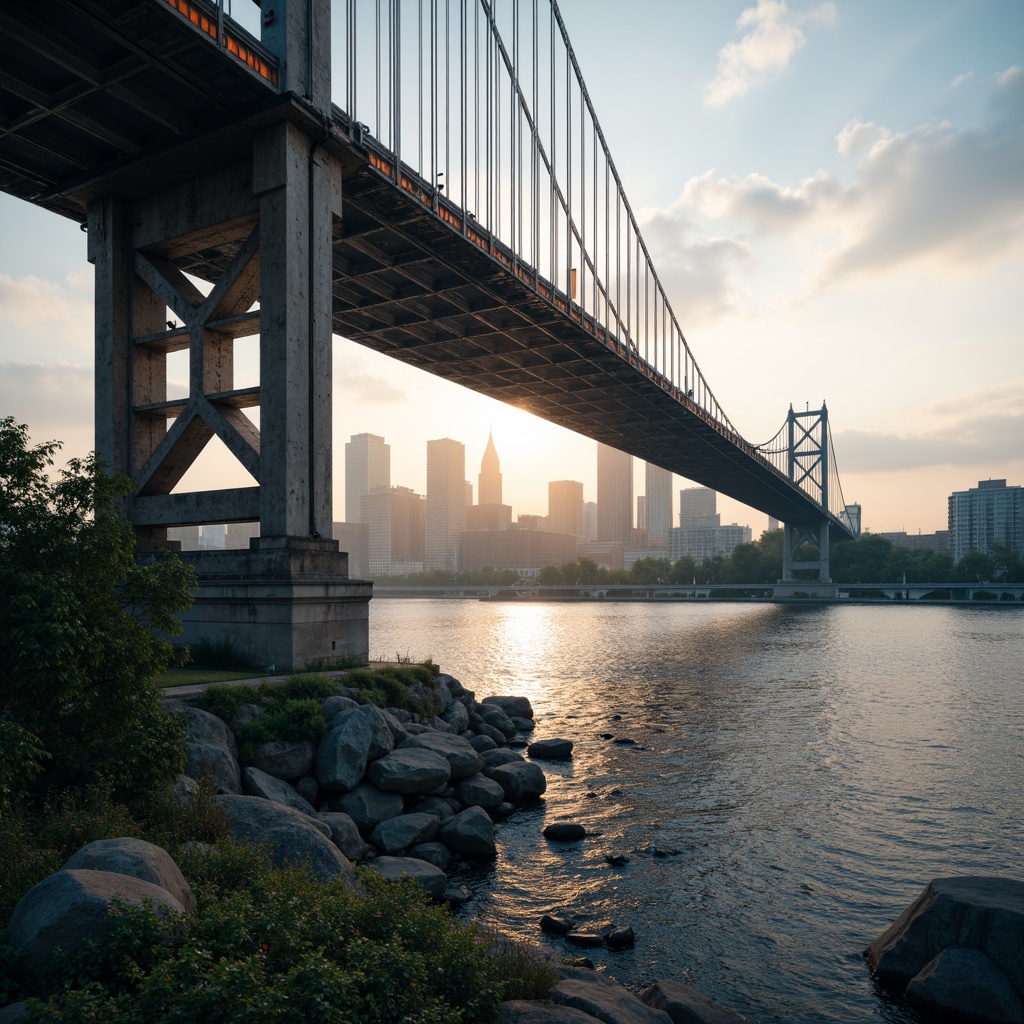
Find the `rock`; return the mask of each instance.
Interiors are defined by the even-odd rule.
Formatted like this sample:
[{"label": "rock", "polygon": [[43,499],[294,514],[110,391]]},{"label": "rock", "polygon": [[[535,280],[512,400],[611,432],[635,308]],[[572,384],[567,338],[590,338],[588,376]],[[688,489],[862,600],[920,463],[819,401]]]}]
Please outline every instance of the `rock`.
[{"label": "rock", "polygon": [[351,878],[354,874],[352,865],[332,841],[330,828],[316,816],[311,817],[287,806],[257,797],[225,795],[218,798],[228,817],[231,834],[236,839],[269,846],[273,861],[279,865],[299,866],[307,861],[314,876],[324,883],[339,878]]},{"label": "rock", "polygon": [[199,787],[197,781],[182,773],[172,787],[172,792],[176,800],[183,806],[190,806],[190,801],[199,791]]},{"label": "rock", "polygon": [[1004,973],[1017,993],[1024,994],[1024,881],[990,876],[968,876],[936,879],[930,882],[920,896],[865,952],[873,973],[879,980],[896,983],[907,983],[946,948],[958,947],[982,951]]},{"label": "rock", "polygon": [[454,910],[459,909],[472,899],[472,893],[465,885],[456,887],[450,887],[446,889],[443,895],[443,899]]},{"label": "rock", "polygon": [[914,1007],[930,1015],[938,1015],[967,1024],[1020,1024],[1024,1019],[1021,1001],[1004,973],[983,953],[977,950],[952,947],[942,951],[923,968],[907,985],[906,997]]},{"label": "rock", "polygon": [[62,870],[84,869],[111,872],[144,880],[167,891],[189,912],[196,910],[196,901],[191,889],[174,860],[163,848],[137,838],[123,837],[94,841],[76,851],[63,866]]},{"label": "rock", "polygon": [[317,815],[318,819],[328,826],[332,840],[345,857],[352,861],[360,861],[364,859],[369,851],[369,846],[363,841],[357,825],[350,815],[343,812],[330,812],[321,812]]},{"label": "rock", "polygon": [[313,817],[317,814],[315,808],[307,801],[289,784],[256,768],[249,767],[242,771],[242,789],[245,794],[279,803]]},{"label": "rock", "polygon": [[466,778],[482,770],[485,763],[481,754],[477,752],[467,740],[457,735],[445,733],[426,733],[415,736],[411,736],[400,746],[399,750],[412,749],[425,749],[444,757],[450,765],[450,779],[455,780]]},{"label": "rock", "polygon": [[558,738],[551,739],[541,740],[529,744],[527,749],[529,757],[540,760],[568,760],[572,758],[573,740]]},{"label": "rock", "polygon": [[525,733],[534,731],[535,727],[535,723],[531,720],[527,718],[517,717],[512,717],[511,720],[518,732]]},{"label": "rock", "polygon": [[56,872],[33,886],[16,905],[7,926],[6,943],[26,951],[26,966],[31,973],[45,973],[55,949],[59,947],[70,953],[79,950],[87,941],[98,939],[107,932],[114,920],[108,913],[114,900],[138,906],[148,899],[158,913],[185,914],[185,907],[167,890],[146,880],[110,871],[87,869],[71,869]]},{"label": "rock", "polygon": [[316,752],[315,774],[321,786],[328,791],[351,791],[363,780],[368,762],[387,753],[393,746],[390,730],[379,709],[372,705],[362,705],[352,709],[340,712],[333,720],[335,724],[321,741]]},{"label": "rock", "polygon": [[495,727],[478,716],[471,716],[471,726],[477,734],[489,737],[499,749],[507,744],[508,739],[502,730]]},{"label": "rock", "polygon": [[667,1013],[673,1024],[743,1024],[746,1018],[732,1010],[716,1003],[688,985],[673,981],[658,981],[640,992],[640,999],[649,1006],[662,1010]]},{"label": "rock", "polygon": [[614,867],[620,867],[629,863],[630,859],[628,856],[620,854],[614,854],[610,855],[605,855],[605,861],[610,865]]},{"label": "rock", "polygon": [[571,932],[574,927],[574,922],[569,918],[559,915],[555,915],[545,914],[541,919],[540,926],[543,931],[553,934],[565,935]]},{"label": "rock", "polygon": [[338,695],[332,695],[322,700],[322,709],[326,720],[330,723],[333,718],[342,711],[358,709],[360,706],[357,701],[349,697]]},{"label": "rock", "polygon": [[537,765],[527,762],[512,762],[488,769],[486,775],[501,785],[507,799],[514,803],[522,803],[537,798],[546,791],[546,780],[542,771]]},{"label": "rock", "polygon": [[438,833],[439,840],[454,853],[477,859],[495,859],[496,853],[492,820],[481,807],[470,807],[442,824]]},{"label": "rock", "polygon": [[230,722],[232,729],[237,729],[242,725],[259,717],[263,714],[263,709],[260,705],[253,703],[244,703],[240,707],[238,712]]},{"label": "rock", "polygon": [[451,690],[444,679],[437,675],[432,681],[434,697],[437,702],[443,709],[447,709],[455,701]]},{"label": "rock", "polygon": [[594,964],[591,958],[584,956],[563,958],[562,963],[565,968],[594,970]]},{"label": "rock", "polygon": [[319,795],[319,785],[314,777],[310,775],[305,775],[293,783],[294,788],[299,795],[311,805],[315,806]]},{"label": "rock", "polygon": [[460,733],[468,727],[469,723],[469,715],[465,707],[457,701],[452,701],[446,708],[441,717],[443,721],[453,728],[456,733]]},{"label": "rock", "polygon": [[513,719],[517,717],[529,720],[534,719],[534,711],[528,698],[521,696],[491,696],[483,698],[481,704],[486,705],[496,705],[508,716]]},{"label": "rock", "polygon": [[227,723],[217,716],[190,705],[184,705],[174,711],[186,719],[186,736],[189,743],[197,743],[205,745],[220,745],[228,748],[233,755],[237,755],[237,747],[233,731]]},{"label": "rock", "polygon": [[9,1004],[0,1009],[0,1024],[13,1024],[26,1018],[28,1013],[28,1005],[27,1001],[20,1001],[18,1002]]},{"label": "rock", "polygon": [[495,741],[488,736],[475,734],[468,737],[470,743],[479,753],[484,754],[495,749],[499,749]]},{"label": "rock", "polygon": [[501,1003],[492,1024],[594,1024],[594,1017],[577,1009],[567,1006],[559,1006],[546,1001],[511,1000]]},{"label": "rock", "polygon": [[508,747],[517,750],[525,748],[528,746],[528,741],[524,738],[517,736],[508,741]]},{"label": "rock", "polygon": [[586,828],[581,824],[569,822],[555,822],[546,826],[543,831],[544,838],[556,842],[568,842],[580,840],[586,836]]},{"label": "rock", "polygon": [[504,800],[504,791],[501,786],[481,773],[477,773],[460,781],[455,788],[457,798],[466,806],[479,806],[487,809],[499,806]]},{"label": "rock", "polygon": [[[427,794],[439,792],[447,784],[451,770],[448,760],[439,753],[430,749],[404,746],[372,763],[367,773],[368,780],[382,791],[406,794]],[[406,745],[419,737],[414,736],[406,740]]]},{"label": "rock", "polygon": [[447,886],[447,875],[434,865],[422,860],[406,857],[381,856],[372,861],[369,867],[390,881],[396,880],[407,876],[416,880],[436,900],[442,899]]},{"label": "rock", "polygon": [[399,793],[385,792],[368,783],[363,783],[349,793],[343,794],[331,800],[330,805],[331,811],[339,811],[349,815],[362,833],[369,834],[379,823],[402,813],[404,802],[402,797]]},{"label": "rock", "polygon": [[548,999],[560,1005],[570,1006],[609,1024],[672,1024],[672,1020],[664,1011],[644,1004],[634,995],[618,985],[606,981],[597,974],[589,974],[584,977],[565,978],[550,990]]},{"label": "rock", "polygon": [[493,704],[478,705],[476,713],[478,718],[500,731],[506,740],[514,736],[517,731],[516,727],[509,716],[499,707]]},{"label": "rock", "polygon": [[406,739],[408,734],[402,720],[395,715],[390,709],[378,709],[392,736],[392,750]]},{"label": "rock", "polygon": [[451,853],[445,845],[439,842],[427,842],[414,845],[407,852],[409,857],[426,861],[445,871],[452,859]]},{"label": "rock", "polygon": [[391,717],[404,727],[413,721],[414,717],[410,710],[403,708],[389,707],[385,709]]},{"label": "rock", "polygon": [[187,743],[185,774],[195,780],[206,777],[217,793],[241,793],[241,774],[237,759],[237,749],[233,732],[227,724],[217,716],[187,705],[176,710],[185,720]]},{"label": "rock", "polygon": [[427,726],[430,731],[454,735],[459,731],[455,725],[438,716],[432,716],[427,718],[423,719],[423,724]]},{"label": "rock", "polygon": [[592,948],[601,947],[604,942],[602,935],[596,932],[587,932],[571,931],[565,934],[566,941],[573,945]]},{"label": "rock", "polygon": [[453,816],[456,812],[447,799],[439,796],[428,796],[419,800],[411,807],[410,811],[436,815],[442,822]]},{"label": "rock", "polygon": [[271,741],[260,745],[257,749],[256,768],[267,774],[283,780],[297,779],[307,774],[312,766],[315,752],[312,744],[305,742]]},{"label": "rock", "polygon": [[374,830],[369,841],[381,852],[390,855],[402,855],[410,846],[432,840],[438,833],[440,822],[438,816],[422,813],[414,813],[400,815],[380,823]]},{"label": "rock", "polygon": [[605,937],[605,941],[610,950],[619,950],[633,948],[635,945],[636,938],[634,929],[630,926],[613,928]]},{"label": "rock", "polygon": [[506,748],[498,748],[483,753],[483,757],[485,766],[485,770],[505,764],[514,763],[526,763],[523,757]]},{"label": "rock", "polygon": [[487,809],[493,821],[498,822],[506,820],[514,813],[516,809],[515,805],[507,801],[503,801],[498,807]]}]

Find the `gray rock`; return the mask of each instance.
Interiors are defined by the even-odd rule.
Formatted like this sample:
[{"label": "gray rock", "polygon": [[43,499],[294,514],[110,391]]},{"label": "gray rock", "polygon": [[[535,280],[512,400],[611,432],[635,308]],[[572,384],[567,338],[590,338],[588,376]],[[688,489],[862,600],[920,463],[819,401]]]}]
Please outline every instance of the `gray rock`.
[{"label": "gray rock", "polygon": [[352,861],[362,861],[367,855],[370,848],[363,840],[355,821],[347,814],[343,812],[329,812],[321,812],[317,815],[318,819],[328,826],[332,840],[345,857]]},{"label": "gray rock", "polygon": [[527,749],[528,755],[532,758],[540,760],[568,760],[572,758],[573,741],[565,738],[551,738],[530,743]]},{"label": "gray rock", "polygon": [[520,755],[506,748],[499,748],[483,752],[483,756],[485,764],[485,770],[496,767],[500,765],[512,763],[526,763],[525,759]]},{"label": "gray rock", "polygon": [[317,812],[313,806],[307,801],[289,784],[256,768],[249,767],[242,771],[242,789],[245,794],[276,802],[310,816],[315,817]]},{"label": "gray rock", "polygon": [[491,696],[483,698],[481,703],[485,705],[494,705],[498,707],[510,718],[518,717],[530,720],[534,719],[534,711],[528,698],[521,696]]},{"label": "gray rock", "polygon": [[255,766],[261,771],[282,780],[290,780],[299,778],[307,774],[312,766],[315,752],[310,742],[271,741],[258,746]]},{"label": "gray rock", "polygon": [[918,1010],[968,1024],[1022,1024],[1024,1017],[1021,1001],[1004,973],[983,953],[976,949],[946,948],[926,965],[906,986],[907,1000]]},{"label": "gray rock", "polygon": [[241,769],[235,756],[228,747],[220,744],[208,744],[192,741],[187,745],[185,771],[186,775],[197,780],[207,780],[215,792],[221,794],[241,794]]},{"label": "gray rock", "polygon": [[604,939],[601,933],[596,931],[574,931],[569,932],[565,936],[566,941],[573,945],[586,948],[595,948],[603,946]]},{"label": "gray rock", "polygon": [[245,703],[240,707],[238,712],[232,720],[230,724],[234,730],[247,722],[252,721],[259,717],[263,714],[263,709],[258,705],[254,703]]},{"label": "gray rock", "polygon": [[73,869],[58,871],[35,885],[18,902],[7,926],[6,943],[26,951],[26,965],[30,972],[44,972],[55,949],[59,947],[68,952],[78,951],[87,941],[101,938],[115,920],[109,914],[109,908],[115,900],[138,906],[148,899],[159,913],[185,914],[185,907],[169,892],[160,886],[136,877],[103,870]]},{"label": "gray rock", "polygon": [[618,950],[633,948],[635,945],[636,938],[634,929],[630,926],[612,928],[605,937],[605,941],[609,949]]},{"label": "gray rock", "polygon": [[492,821],[483,809],[478,807],[471,807],[444,822],[438,833],[439,840],[454,853],[477,859],[495,859],[496,851]]},{"label": "gray rock", "polygon": [[363,783],[349,793],[341,795],[331,800],[330,807],[332,811],[340,811],[349,815],[362,833],[369,834],[381,822],[402,813],[404,802],[400,794],[392,792],[385,792],[370,783]]},{"label": "gray rock", "polygon": [[501,731],[506,740],[514,736],[517,730],[510,718],[499,706],[492,704],[482,704],[477,706],[477,716],[491,726]]},{"label": "gray rock", "polygon": [[402,720],[395,715],[390,709],[378,709],[392,736],[392,750],[406,739],[408,734]]},{"label": "gray rock", "polygon": [[432,683],[433,690],[435,698],[442,709],[447,710],[455,701],[451,690],[444,678],[440,676],[436,676]]},{"label": "gray rock", "polygon": [[231,834],[237,840],[247,840],[256,845],[267,844],[274,862],[280,865],[299,866],[306,862],[318,881],[327,882],[339,878],[352,878],[354,872],[351,864],[332,841],[330,827],[315,816],[311,817],[284,805],[252,796],[225,796],[217,797],[228,817]]},{"label": "gray rock", "polygon": [[465,707],[457,701],[451,701],[446,708],[441,717],[456,733],[460,733],[468,727],[469,723],[469,715]]},{"label": "gray rock", "polygon": [[504,801],[495,808],[489,808],[488,812],[493,821],[500,822],[506,820],[514,814],[516,810],[515,805],[507,801]]},{"label": "gray rock", "polygon": [[409,848],[408,856],[417,859],[426,861],[445,871],[452,859],[452,854],[445,845],[439,842],[426,842],[417,844]]},{"label": "gray rock", "polygon": [[[446,786],[451,772],[450,764],[445,757],[430,748],[403,746],[369,765],[367,777],[372,784],[385,791],[406,794],[426,794],[439,792]],[[419,737],[413,736],[404,742],[408,744]]]},{"label": "gray rock", "polygon": [[447,888],[443,896],[445,902],[454,910],[459,909],[472,900],[472,894],[468,887],[463,885],[456,887],[451,887]]},{"label": "gray rock", "polygon": [[447,875],[434,865],[422,860],[406,857],[381,856],[371,862],[370,868],[389,880],[397,880],[403,877],[414,878],[436,900],[442,899],[447,886]]},{"label": "gray rock", "polygon": [[542,771],[537,765],[527,762],[512,762],[491,768],[486,771],[487,776],[500,784],[508,801],[515,803],[520,803],[535,799],[546,791],[546,780]]},{"label": "gray rock", "polygon": [[28,1011],[28,1003],[25,1001],[18,1002],[9,1004],[0,1009],[0,1024],[14,1024],[14,1022],[22,1020],[27,1017]]},{"label": "gray rock", "polygon": [[329,723],[339,712],[356,709],[360,707],[359,702],[347,696],[335,695],[322,699],[322,709],[325,717]]},{"label": "gray rock", "polygon": [[408,738],[410,736],[428,734],[434,732],[429,726],[419,722],[410,722],[403,725]]},{"label": "gray rock", "polygon": [[451,777],[453,781],[475,775],[483,766],[483,758],[474,750],[470,741],[454,734],[437,732],[433,733],[424,733],[417,736],[411,736],[401,744],[399,750],[420,749],[438,754],[452,767]]},{"label": "gray rock", "polygon": [[442,822],[456,814],[449,801],[442,797],[436,796],[428,796],[415,803],[410,809],[411,811],[431,814],[435,814]]},{"label": "gray rock", "polygon": [[506,746],[508,738],[502,730],[497,728],[478,716],[471,716],[471,728],[480,735],[484,735],[490,738],[495,744],[499,748]]},{"label": "gray rock", "polygon": [[575,841],[585,838],[586,830],[584,826],[578,823],[570,822],[555,822],[546,826],[543,831],[543,836],[550,841],[559,842],[568,842]]},{"label": "gray rock", "polygon": [[673,981],[657,981],[640,993],[640,999],[646,1004],[666,1012],[674,1024],[744,1024],[746,1018],[732,1010],[713,1001],[690,986]]},{"label": "gray rock", "polygon": [[237,757],[237,746],[233,731],[227,723],[217,716],[190,705],[185,705],[176,709],[175,712],[185,718],[186,726],[186,736],[189,743],[225,746]]},{"label": "gray rock", "polygon": [[574,922],[569,918],[561,915],[553,914],[545,914],[541,919],[540,926],[543,931],[553,934],[565,935],[571,932],[575,926]]},{"label": "gray rock", "polygon": [[361,707],[352,710],[340,712],[336,719],[339,723],[329,730],[320,742],[316,753],[314,773],[321,787],[329,791],[351,791],[361,782],[366,772],[371,750],[379,748],[382,742],[382,729],[390,745],[390,733],[384,723],[373,716],[360,713]]},{"label": "gray rock", "polygon": [[595,1018],[589,1014],[569,1006],[559,1006],[548,1001],[511,1000],[500,1004],[492,1024],[594,1024]]},{"label": "gray rock", "polygon": [[530,719],[518,717],[512,717],[511,720],[518,732],[525,733],[534,731],[535,727],[535,723]]},{"label": "gray rock", "polygon": [[980,950],[1006,975],[1016,992],[1024,994],[1024,881],[988,876],[967,876],[937,879],[930,882],[915,902],[865,952],[874,975],[882,981],[907,983],[944,949],[955,947]]},{"label": "gray rock", "polygon": [[404,726],[410,723],[414,720],[414,716],[409,710],[404,708],[389,707],[385,709],[396,721]]},{"label": "gray rock", "polygon": [[402,855],[410,847],[418,843],[430,842],[437,834],[441,822],[436,815],[421,813],[412,813],[397,816],[380,823],[374,830],[369,841],[382,853],[390,855]]},{"label": "gray rock", "polygon": [[404,732],[403,728],[396,722],[389,721],[390,716],[380,708],[373,704],[365,704],[349,711],[343,712],[334,719],[341,725],[350,719],[362,719],[370,728],[371,742],[367,752],[367,761],[373,761],[390,752],[395,747],[392,731],[393,726]]},{"label": "gray rock", "polygon": [[504,801],[504,791],[501,786],[481,773],[477,773],[460,781],[455,788],[457,797],[461,803],[467,806],[479,806],[487,809],[499,806]]},{"label": "gray rock", "polygon": [[482,754],[497,749],[497,744],[489,736],[473,734],[467,737],[473,748]]},{"label": "gray rock", "polygon": [[422,720],[424,724],[432,731],[447,734],[457,734],[459,730],[453,724],[442,718],[437,716],[431,716]]},{"label": "gray rock", "polygon": [[634,995],[618,985],[606,981],[595,973],[585,977],[565,978],[549,991],[549,999],[559,1005],[572,1007],[590,1015],[607,1024],[672,1024],[671,1018],[664,1011],[644,1004]]},{"label": "gray rock", "polygon": [[112,872],[137,878],[160,887],[170,893],[189,912],[196,910],[196,901],[191,889],[174,860],[163,848],[137,838],[123,837],[94,841],[76,851],[63,866],[62,870],[82,869]]},{"label": "gray rock", "polygon": [[310,775],[306,775],[292,783],[295,789],[298,794],[311,805],[316,805],[317,800],[319,793],[319,785],[315,777]]},{"label": "gray rock", "polygon": [[172,787],[172,792],[176,800],[184,806],[189,806],[191,800],[199,791],[198,783],[192,778],[182,773]]}]

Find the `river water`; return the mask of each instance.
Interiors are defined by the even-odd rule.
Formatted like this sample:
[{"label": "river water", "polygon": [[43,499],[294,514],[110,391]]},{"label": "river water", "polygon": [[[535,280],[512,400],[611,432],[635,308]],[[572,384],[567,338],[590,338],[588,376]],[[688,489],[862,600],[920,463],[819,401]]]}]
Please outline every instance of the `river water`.
[{"label": "river water", "polygon": [[[872,983],[861,952],[935,876],[985,873],[1024,877],[1024,610],[1003,608],[898,607],[616,603],[492,603],[464,600],[375,599],[371,604],[370,657],[432,659],[478,695],[525,694],[533,704],[538,724],[534,738],[564,736],[576,743],[572,762],[542,764],[549,781],[544,806],[517,814],[497,828],[499,857],[495,865],[459,879],[475,891],[466,916],[539,942],[561,957],[587,952],[600,968],[635,990],[657,978],[679,979],[759,1022],[912,1022],[911,1012]],[[579,951],[539,932],[539,917],[556,909],[586,924],[632,924],[638,937],[631,952]],[[601,835],[573,844],[550,844],[539,835],[546,822],[575,820]],[[606,853],[630,857],[621,869],[607,865]]]}]

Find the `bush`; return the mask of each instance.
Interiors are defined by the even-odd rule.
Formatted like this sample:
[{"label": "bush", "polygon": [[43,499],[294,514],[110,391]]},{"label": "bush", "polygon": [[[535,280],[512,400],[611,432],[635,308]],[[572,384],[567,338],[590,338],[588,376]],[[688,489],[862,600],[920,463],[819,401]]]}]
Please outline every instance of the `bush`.
[{"label": "bush", "polygon": [[228,634],[214,637],[202,637],[188,648],[189,662],[195,666],[208,669],[252,669],[254,660],[246,655],[239,647],[236,639]]}]

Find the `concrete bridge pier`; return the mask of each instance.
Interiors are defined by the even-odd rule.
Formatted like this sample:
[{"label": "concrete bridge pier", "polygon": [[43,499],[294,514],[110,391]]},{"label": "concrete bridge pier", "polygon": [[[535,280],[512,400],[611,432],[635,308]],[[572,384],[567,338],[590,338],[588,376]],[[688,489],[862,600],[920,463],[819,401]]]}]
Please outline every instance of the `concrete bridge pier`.
[{"label": "concrete bridge pier", "polygon": [[[838,599],[838,586],[830,579],[829,556],[829,523],[824,519],[815,524],[809,525],[783,524],[783,575],[774,588],[774,597],[779,598],[803,596],[817,598]],[[795,574],[800,571],[812,572],[816,576],[799,578]]]},{"label": "concrete bridge pier", "polygon": [[[372,584],[348,578],[348,559],[332,536],[332,227],[341,214],[342,164],[326,148],[329,107],[329,5],[326,0],[278,5],[267,29],[294,80],[290,101],[232,136],[189,140],[190,161],[182,152],[158,169],[120,170],[89,204],[89,257],[96,267],[96,448],[134,485],[125,510],[137,533],[141,558],[167,544],[168,526],[257,521],[261,530],[248,551],[185,552],[200,576],[199,596],[185,617],[184,641],[230,637],[252,663],[285,669],[368,655],[368,607]],[[212,437],[217,436],[253,479],[254,486],[184,491],[177,487]],[[234,342],[257,334],[259,338],[260,386],[239,388],[234,381]],[[189,352],[188,394],[168,396],[167,356],[182,349]],[[259,409],[258,422],[244,413],[247,408]],[[304,19],[322,19],[317,32]]]}]

